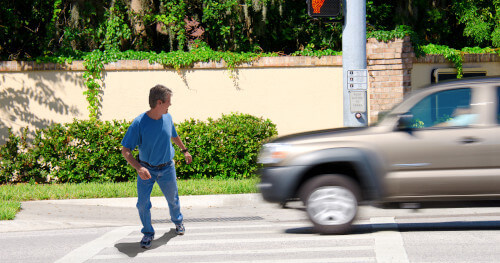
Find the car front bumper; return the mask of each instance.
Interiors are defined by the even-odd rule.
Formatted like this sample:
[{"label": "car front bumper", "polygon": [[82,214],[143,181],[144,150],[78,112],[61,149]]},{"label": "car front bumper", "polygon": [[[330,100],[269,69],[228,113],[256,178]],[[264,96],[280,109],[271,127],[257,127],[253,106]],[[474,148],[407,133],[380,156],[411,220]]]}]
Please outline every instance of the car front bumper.
[{"label": "car front bumper", "polygon": [[266,167],[259,170],[259,173],[262,181],[257,185],[265,201],[276,203],[282,203],[286,201],[297,197],[297,189],[301,180],[303,173],[307,168],[307,166],[288,166],[284,167]]}]

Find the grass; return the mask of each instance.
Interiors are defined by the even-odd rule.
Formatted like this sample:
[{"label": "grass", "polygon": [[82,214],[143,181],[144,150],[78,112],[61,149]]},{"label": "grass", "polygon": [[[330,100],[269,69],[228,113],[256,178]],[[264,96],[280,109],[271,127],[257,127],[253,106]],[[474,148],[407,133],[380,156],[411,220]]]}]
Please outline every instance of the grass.
[{"label": "grass", "polygon": [[[125,182],[123,183],[107,183],[57,184],[12,184],[0,185],[0,220],[12,220],[21,208],[21,202],[25,201],[42,200],[67,199],[111,198],[137,197],[135,182]],[[230,194],[257,193],[256,185],[259,178],[251,178],[249,179],[226,179],[222,180],[212,179],[202,179],[178,180],[179,195],[197,195]],[[162,196],[161,191],[157,185],[153,189],[152,196]]]}]

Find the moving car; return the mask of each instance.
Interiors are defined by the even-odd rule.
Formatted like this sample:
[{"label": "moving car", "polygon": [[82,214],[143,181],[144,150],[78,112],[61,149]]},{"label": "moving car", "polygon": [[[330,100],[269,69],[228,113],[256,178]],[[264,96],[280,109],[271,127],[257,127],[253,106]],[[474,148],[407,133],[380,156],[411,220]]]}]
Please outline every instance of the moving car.
[{"label": "moving car", "polygon": [[344,128],[309,132],[279,137],[264,145],[259,156],[259,162],[264,165],[260,171],[261,181],[258,186],[265,201],[279,203],[299,199],[304,203],[306,211],[316,230],[321,233],[332,234],[348,233],[355,218],[360,204],[373,204],[401,202],[449,201],[470,200],[500,200],[500,76],[475,79],[470,78],[433,85],[411,95],[387,114],[375,125],[370,127]]}]

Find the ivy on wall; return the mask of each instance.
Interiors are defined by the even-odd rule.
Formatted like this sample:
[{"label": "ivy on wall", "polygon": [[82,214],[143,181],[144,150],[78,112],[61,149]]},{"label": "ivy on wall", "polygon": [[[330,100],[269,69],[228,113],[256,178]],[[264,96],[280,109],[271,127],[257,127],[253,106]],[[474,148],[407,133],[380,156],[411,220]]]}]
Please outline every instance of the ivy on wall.
[{"label": "ivy on wall", "polygon": [[[157,63],[167,67],[172,68],[178,71],[182,68],[189,68],[196,62],[224,61],[231,74],[232,79],[236,78],[234,71],[237,65],[254,61],[261,57],[272,57],[281,55],[280,53],[226,52],[212,50],[205,42],[199,41],[195,41],[190,47],[190,51],[155,52],[151,51],[120,51],[117,49],[113,49],[102,51],[97,49],[91,52],[74,52],[72,56],[45,57],[37,59],[38,62],[70,63],[74,60],[84,60],[83,64],[86,70],[83,75],[84,80],[87,90],[83,92],[89,104],[89,117],[92,119],[99,119],[100,115],[102,87],[104,82],[103,75],[104,65],[113,62],[120,60],[148,60],[151,65]],[[462,68],[464,54],[495,53],[500,54],[500,50],[476,47],[472,48],[463,48],[461,51],[445,46],[430,44],[424,46],[419,44],[420,42],[417,37],[408,27],[401,26],[391,31],[380,31],[367,33],[367,38],[373,37],[380,41],[389,41],[396,38],[403,38],[408,35],[412,38],[415,54],[418,56],[423,56],[427,54],[433,54],[442,55],[448,60],[452,62],[457,69],[457,77],[461,78],[463,73]],[[318,57],[330,55],[341,55],[342,52],[329,49],[316,50],[312,43],[300,51],[294,52],[291,56],[309,56]]]},{"label": "ivy on wall", "polygon": [[468,54],[483,54],[487,53],[496,54],[500,55],[500,50],[496,50],[489,48],[481,48],[477,47],[469,48],[471,47],[466,47],[461,50],[454,49],[449,47],[440,45],[429,44],[421,47],[422,52],[426,54],[433,55],[442,55],[448,60],[454,64],[454,66],[457,70],[457,78],[462,78],[463,74],[463,55]]},{"label": "ivy on wall", "polygon": [[257,53],[245,52],[241,53],[214,51],[207,46],[205,42],[197,41],[192,45],[191,51],[155,52],[133,51],[129,50],[124,52],[114,49],[102,51],[100,50],[95,50],[91,52],[82,52],[69,57],[62,56],[58,57],[46,57],[36,60],[40,62],[70,63],[74,60],[83,60],[83,64],[86,70],[83,75],[84,83],[87,89],[84,94],[88,103],[89,117],[92,119],[99,119],[100,115],[102,89],[104,82],[103,75],[104,65],[110,63],[120,60],[148,60],[151,65],[157,63],[167,67],[172,68],[178,71],[182,68],[189,68],[196,62],[224,61],[227,67],[235,78],[234,71],[236,66],[244,63],[248,63],[262,57],[269,57],[278,56],[278,53]]},{"label": "ivy on wall", "polygon": [[461,50],[454,49],[447,46],[431,44],[422,45],[422,42],[416,33],[408,26],[400,25],[393,30],[387,31],[375,31],[367,33],[367,38],[374,38],[380,41],[386,42],[398,38],[402,39],[406,36],[410,36],[416,57],[419,57],[427,55],[443,55],[448,61],[452,62],[457,70],[457,78],[462,78],[463,74],[463,54],[481,54],[488,53],[500,55],[500,49],[473,47],[466,47]]}]

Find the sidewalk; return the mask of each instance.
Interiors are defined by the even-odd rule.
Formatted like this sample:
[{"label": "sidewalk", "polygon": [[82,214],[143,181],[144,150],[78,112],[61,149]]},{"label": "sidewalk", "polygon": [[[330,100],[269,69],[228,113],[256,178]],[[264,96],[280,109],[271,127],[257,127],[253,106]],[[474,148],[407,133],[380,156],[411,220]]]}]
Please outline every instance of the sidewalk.
[{"label": "sidewalk", "polygon": [[[108,198],[105,199],[46,200],[22,202],[22,208],[14,220],[6,221],[0,221],[0,232],[32,231],[41,230],[96,227],[108,227],[134,225],[140,226],[140,222],[136,207],[136,198]],[[228,195],[180,196],[181,208],[187,225],[191,222],[245,220],[251,220],[262,217],[271,218],[277,217],[278,205],[264,202],[260,194],[235,194]],[[170,224],[167,203],[164,197],[152,197],[152,219],[154,224],[163,223]]]}]

